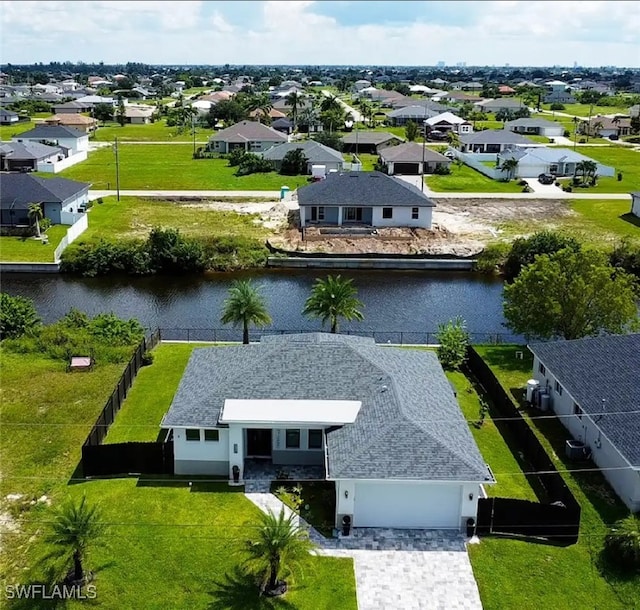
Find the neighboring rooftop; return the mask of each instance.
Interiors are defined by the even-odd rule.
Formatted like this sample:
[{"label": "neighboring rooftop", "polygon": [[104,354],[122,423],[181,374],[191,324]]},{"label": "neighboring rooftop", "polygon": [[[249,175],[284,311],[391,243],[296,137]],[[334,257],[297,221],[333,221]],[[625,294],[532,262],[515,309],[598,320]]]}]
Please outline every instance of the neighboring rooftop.
[{"label": "neighboring rooftop", "polygon": [[274,146],[262,154],[263,158],[275,161],[281,161],[287,153],[293,150],[301,149],[309,161],[315,163],[342,163],[343,159],[342,154],[334,149],[312,140],[307,140],[298,142],[285,143]]},{"label": "neighboring rooftop", "polygon": [[91,184],[60,178],[44,178],[22,173],[2,173],[0,179],[0,200],[3,208],[25,209],[34,202],[53,203],[61,203],[81,193],[89,188]]},{"label": "neighboring rooftop", "polygon": [[356,142],[360,144],[370,144],[377,145],[391,141],[396,140],[399,142],[404,142],[404,139],[389,132],[363,131],[356,130],[341,138],[345,144],[355,144]]},{"label": "neighboring rooftop", "polygon": [[280,132],[268,126],[258,122],[245,120],[235,124],[218,132],[211,137],[209,141],[221,141],[235,143],[244,143],[250,141],[262,141],[287,142],[287,137]]},{"label": "neighboring rooftop", "polygon": [[495,130],[485,130],[468,134],[463,134],[459,136],[460,141],[466,145],[477,144],[510,144],[522,146],[525,145],[531,145],[533,141],[512,131],[503,129],[497,129]]},{"label": "neighboring rooftop", "polygon": [[22,133],[14,137],[13,139],[41,139],[46,140],[50,139],[71,138],[77,138],[88,137],[87,134],[79,130],[61,125],[38,125],[30,130]]},{"label": "neighboring rooftop", "polygon": [[449,164],[452,160],[422,144],[410,142],[390,147],[383,149],[380,153],[380,157],[386,162],[436,162]]}]

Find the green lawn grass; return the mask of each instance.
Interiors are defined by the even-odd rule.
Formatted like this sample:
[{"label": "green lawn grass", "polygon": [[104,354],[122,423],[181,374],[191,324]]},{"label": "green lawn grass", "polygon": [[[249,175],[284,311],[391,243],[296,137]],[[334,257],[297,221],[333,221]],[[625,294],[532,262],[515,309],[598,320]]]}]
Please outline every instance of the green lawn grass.
[{"label": "green lawn grass", "polygon": [[145,237],[154,226],[177,228],[183,235],[191,237],[211,237],[221,235],[239,235],[263,239],[268,235],[268,231],[255,222],[257,216],[250,214],[240,214],[235,212],[204,208],[200,205],[191,203],[169,202],[160,200],[129,197],[121,197],[120,202],[113,196],[102,199],[102,203],[95,203],[89,212],[89,227],[79,240],[90,241],[102,238],[110,239]]},{"label": "green lawn grass", "polygon": [[[146,124],[126,124],[121,126],[116,122],[108,122],[98,128],[91,138],[92,141],[101,142],[112,142],[117,137],[120,142],[132,141],[157,142],[176,142],[193,143],[193,133],[190,128],[181,132],[175,127],[167,127],[165,118],[152,123]],[[209,137],[214,133],[212,129],[207,129],[200,127],[196,127],[196,141],[198,145],[207,142]]]},{"label": "green lawn grass", "polygon": [[[283,176],[275,172],[255,174],[240,177],[234,176],[237,168],[228,166],[228,161],[224,159],[193,159],[191,147],[183,145],[138,145],[131,144],[119,146],[120,184],[121,190],[165,189],[170,190],[278,190],[283,184],[293,189],[308,182],[307,176]],[[115,190],[116,182],[115,155],[110,146],[90,153],[88,160],[61,172],[60,177],[90,182],[96,190]]]},{"label": "green lawn grass", "polygon": [[[575,116],[583,117],[587,120],[591,109],[591,117],[595,116],[599,114],[603,115],[614,114],[624,114],[625,109],[608,106],[600,106],[594,105],[592,107],[588,104],[573,103],[575,104],[564,104],[565,108],[562,110],[556,111]],[[551,110],[550,104],[542,104],[541,108],[545,110]]]},{"label": "green lawn grass", "polygon": [[[3,536],[2,573],[8,583],[42,582],[47,566],[42,559],[51,548],[42,541],[50,515],[45,503],[30,504],[30,500],[46,493],[56,508],[65,498],[86,496],[91,503],[99,503],[107,529],[103,544],[90,553],[86,566],[94,572],[97,597],[90,605],[105,608],[184,608],[325,609],[342,608],[356,610],[353,562],[348,559],[309,556],[284,599],[272,601],[259,598],[255,586],[236,572],[240,560],[235,550],[253,534],[259,512],[240,490],[231,488],[225,483],[204,482],[202,478],[158,477],[127,478],[69,482],[80,459],[80,447],[122,372],[122,364],[100,365],[90,372],[66,374],[65,363],[33,354],[15,354],[0,350],[2,381],[0,460],[3,475],[0,485],[0,509],[10,511],[20,528]],[[161,377],[170,374],[171,363],[160,355]],[[4,499],[8,493],[24,493],[22,501],[10,503]],[[131,389],[135,400],[142,400],[141,390],[136,390],[137,379]],[[6,608],[26,608],[22,603],[5,601]],[[183,355],[195,346],[173,346]],[[152,396],[163,390],[157,384],[147,391]],[[75,608],[87,602],[69,602],[65,607]],[[51,607],[34,603],[27,607]]]},{"label": "green lawn grass", "polygon": [[[379,157],[377,154],[363,153],[358,153],[357,156],[362,164],[362,171],[368,172],[369,171],[374,171],[374,169]],[[351,163],[353,162],[353,153],[343,153],[343,157],[346,162]]]},{"label": "green lawn grass", "polygon": [[426,183],[432,191],[441,192],[499,192],[516,193],[522,191],[522,187],[518,186],[517,181],[503,182],[490,179],[479,172],[465,165],[460,165],[451,163],[451,175],[430,175],[426,177]]},{"label": "green lawn grass", "polygon": [[[480,544],[470,546],[469,553],[485,609],[520,608],[528,609],[580,607],[618,609],[635,608],[640,597],[640,578],[625,579],[602,568],[599,557],[608,525],[629,512],[615,496],[600,473],[584,471],[565,457],[564,444],[568,436],[563,426],[555,419],[530,419],[528,410],[523,410],[525,417],[558,468],[582,507],[580,540],[575,545],[564,547],[498,538],[483,538]],[[478,346],[477,350],[492,368],[505,388],[518,402],[523,396],[527,379],[531,378],[532,356],[526,349],[524,360],[515,359],[516,346]],[[514,578],[514,574],[520,574],[523,578]]]},{"label": "green lawn grass", "polygon": [[54,251],[67,231],[68,226],[62,225],[54,225],[47,230],[48,243],[46,245],[40,240],[30,237],[0,236],[0,260],[6,262],[53,262]]},{"label": "green lawn grass", "polygon": [[622,181],[618,182],[616,177],[599,177],[597,187],[585,189],[585,192],[596,192],[602,186],[610,192],[632,192],[640,190],[640,152],[634,149],[623,146],[612,145],[607,147],[593,146],[594,147],[585,146],[579,147],[578,152],[595,160],[605,165],[614,167],[617,173],[622,172]]}]

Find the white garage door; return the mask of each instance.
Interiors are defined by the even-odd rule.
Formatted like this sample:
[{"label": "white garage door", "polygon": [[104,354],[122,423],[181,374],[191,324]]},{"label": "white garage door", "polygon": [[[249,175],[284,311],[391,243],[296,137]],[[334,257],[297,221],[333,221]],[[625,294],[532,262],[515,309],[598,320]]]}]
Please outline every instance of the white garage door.
[{"label": "white garage door", "polygon": [[441,528],[460,527],[461,486],[453,485],[422,485],[413,483],[391,484],[372,482],[356,483],[355,490],[353,527]]}]

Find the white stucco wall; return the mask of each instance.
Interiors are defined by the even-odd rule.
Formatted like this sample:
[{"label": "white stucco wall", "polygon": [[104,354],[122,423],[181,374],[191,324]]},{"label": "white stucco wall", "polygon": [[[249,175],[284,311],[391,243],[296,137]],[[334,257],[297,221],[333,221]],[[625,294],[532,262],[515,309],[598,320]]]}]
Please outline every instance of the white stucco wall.
[{"label": "white stucco wall", "polygon": [[[551,398],[551,405],[555,414],[563,417],[558,418],[574,439],[584,442],[591,450],[593,459],[620,498],[632,511],[640,511],[640,470],[631,468],[630,464],[619,452],[606,436],[602,434],[595,420],[584,414],[580,417],[574,414],[575,399],[563,387],[561,396],[555,389],[556,377],[548,369],[543,375],[539,370],[540,360],[535,356],[533,367],[533,377],[539,381],[541,387],[548,387]],[[609,468],[614,468],[617,470],[605,470]]]},{"label": "white stucco wall", "polygon": [[633,196],[632,201],[632,206],[631,213],[635,214],[636,216],[640,217],[640,196]]},{"label": "white stucco wall", "polygon": [[390,220],[382,218],[382,207],[374,207],[372,211],[373,212],[372,225],[378,227],[413,227],[430,228],[432,223],[432,208],[428,207],[419,207],[419,218],[416,220],[412,219],[412,207],[396,206],[398,207],[389,206],[393,208],[393,216]]},{"label": "white stucco wall", "polygon": [[218,429],[219,441],[204,441],[204,429],[200,429],[200,441],[187,441],[185,429],[175,427],[173,431],[174,445],[174,461],[176,469],[176,474],[201,474],[207,472],[207,463],[226,462],[229,458],[229,431],[225,429]]}]

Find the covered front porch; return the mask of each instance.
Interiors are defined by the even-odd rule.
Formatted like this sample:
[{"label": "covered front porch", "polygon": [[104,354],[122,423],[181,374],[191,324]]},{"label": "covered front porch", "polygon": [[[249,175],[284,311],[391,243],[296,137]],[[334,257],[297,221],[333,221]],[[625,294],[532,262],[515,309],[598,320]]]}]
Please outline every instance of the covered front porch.
[{"label": "covered front porch", "polygon": [[309,206],[300,208],[301,226],[317,225],[336,226],[346,226],[360,225],[371,226],[373,223],[373,208],[369,206]]}]

